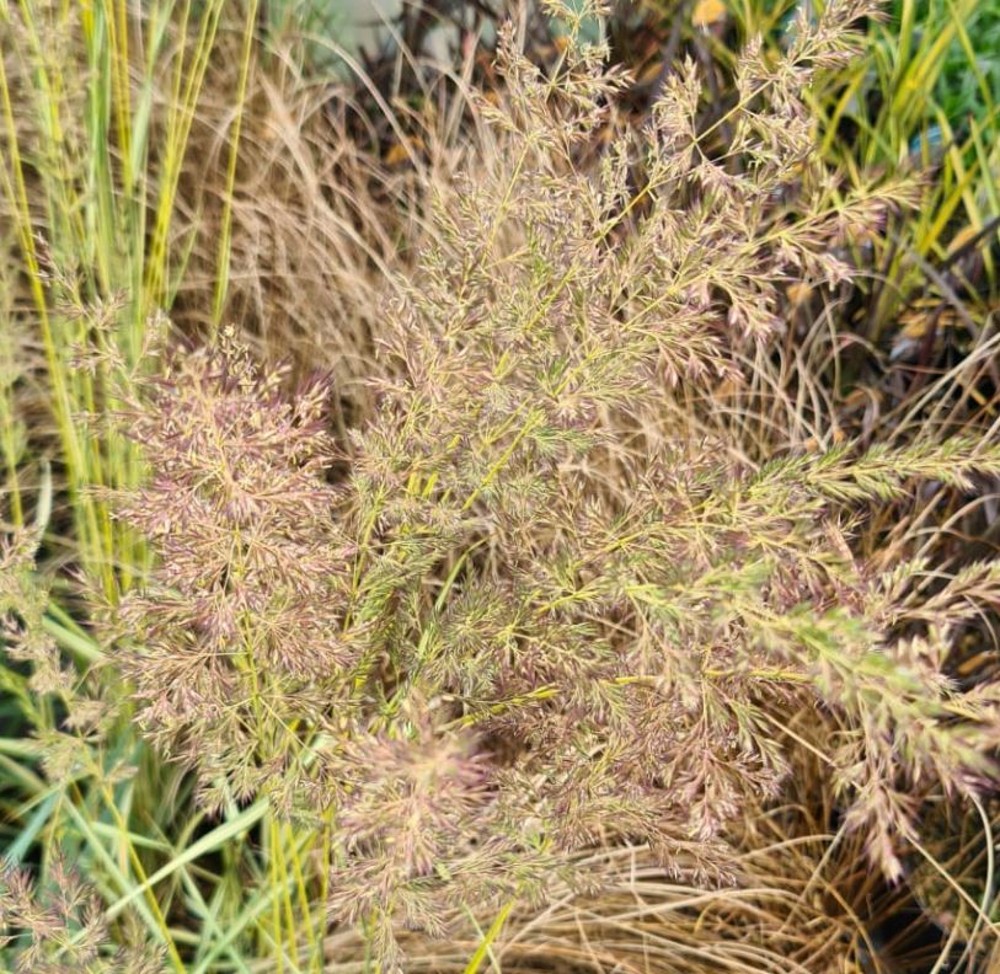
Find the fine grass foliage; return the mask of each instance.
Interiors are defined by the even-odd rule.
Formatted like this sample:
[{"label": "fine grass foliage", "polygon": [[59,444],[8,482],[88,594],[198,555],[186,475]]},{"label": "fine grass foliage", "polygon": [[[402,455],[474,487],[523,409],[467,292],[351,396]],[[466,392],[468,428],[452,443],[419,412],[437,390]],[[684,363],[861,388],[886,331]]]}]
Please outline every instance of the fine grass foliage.
[{"label": "fine grass foliage", "polygon": [[[99,331],[129,363],[141,358],[147,320],[172,303],[183,266],[176,247],[178,185],[188,159],[189,139],[208,65],[217,52],[222,2],[211,0],[195,11],[190,2],[153,2],[136,14],[125,1],[92,5],[40,2],[0,4],[0,26],[4,39],[0,76],[0,205],[9,233],[0,274],[10,317],[4,344],[27,344],[29,376],[49,415],[31,438],[33,449],[59,453],[60,492],[67,495],[76,554],[85,572],[111,593],[119,582],[126,588],[146,564],[140,541],[119,533],[89,487],[135,484],[140,476],[133,451],[120,439],[93,440],[79,416],[109,408],[111,378],[101,369],[80,369],[77,358]],[[16,524],[24,523],[25,490],[18,478],[27,434],[8,419],[4,422],[4,446],[11,512]],[[256,4],[252,2],[245,18],[241,81],[235,88],[235,116],[227,131],[228,183],[232,189]],[[216,239],[214,302],[217,318],[228,286],[229,211],[224,212]],[[6,381],[4,415],[15,413],[11,380]]]},{"label": "fine grass foliage", "polygon": [[[382,357],[370,420],[337,442],[330,380],[295,381],[291,368],[259,364],[231,326],[202,343],[143,321],[134,349],[82,314],[97,338],[76,360],[107,383],[75,436],[135,450],[136,478],[81,477],[79,496],[152,554],[142,576],[85,577],[72,589],[87,626],[58,613],[33,568],[40,537],[15,530],[5,565],[9,688],[23,698],[22,718],[39,739],[41,762],[22,771],[33,797],[16,814],[45,830],[47,879],[59,879],[56,854],[85,850],[100,905],[65,911],[42,880],[34,899],[22,872],[6,877],[16,963],[98,949],[100,936],[161,951],[121,962],[184,971],[326,971],[345,932],[360,936],[363,970],[402,969],[404,929],[472,944],[465,971],[494,962],[506,918],[558,891],[599,894],[602,872],[587,868],[591,851],[640,847],[661,875],[712,890],[754,878],[741,853],[745,809],[777,801],[794,765],[797,714],[824,715],[837,730],[821,761],[824,787],[838,799],[844,829],[890,882],[902,878],[927,787],[969,802],[992,780],[1000,717],[995,683],[963,691],[942,672],[951,628],[1000,596],[996,561],[974,563],[926,592],[933,566],[919,560],[874,568],[850,549],[866,509],[909,499],[928,481],[968,495],[1000,471],[1000,448],[971,436],[807,450],[792,444],[761,462],[711,416],[710,390],[755,382],[746,364],[766,365],[786,334],[782,296],[793,281],[828,290],[852,274],[843,248],[913,197],[904,184],[874,192],[839,186],[817,157],[805,91],[818,74],[844,65],[857,43],[849,27],[874,8],[858,0],[830,3],[814,17],[803,6],[779,58],[751,40],[734,65],[736,99],[721,120],[700,128],[704,92],[694,63],[679,63],[639,132],[616,124],[615,99],[629,84],[579,32],[602,5],[545,3],[566,22],[569,41],[548,73],[523,56],[508,25],[500,34],[501,91],[476,105],[492,149],[422,216],[430,230],[416,267],[392,280],[376,337]],[[124,718],[153,750],[114,730]],[[597,170],[582,163],[596,142],[605,146]],[[91,657],[73,669],[59,656],[75,650]],[[52,804],[73,823],[58,830]]]},{"label": "fine grass foliage", "polygon": [[[865,51],[848,65],[823,75],[806,96],[818,131],[820,153],[856,187],[907,173],[919,178],[919,207],[890,223],[890,232],[850,248],[851,259],[864,273],[859,282],[868,300],[839,326],[890,355],[890,362],[928,355],[921,343],[958,347],[964,355],[990,328],[990,316],[996,305],[997,179],[996,133],[998,96],[996,47],[997,9],[994,3],[894,0],[867,17]],[[787,43],[787,26],[797,11],[807,9],[815,17],[823,2],[733,0],[709,5],[715,27],[696,42],[711,52],[711,63],[731,67],[735,35],[744,41],[759,34],[776,53]]]},{"label": "fine grass foliage", "polygon": [[[969,331],[976,337],[995,302],[998,161],[995,153],[998,88],[997,62],[991,40],[996,30],[997,8],[992,4],[966,2],[944,3],[903,0],[886,6],[884,21],[871,24],[867,56],[838,76],[818,96],[817,115],[824,120],[823,152],[855,173],[855,179],[897,169],[922,174],[924,186],[919,210],[894,233],[894,246],[878,248],[877,265],[894,286],[879,288],[878,304],[863,327],[867,338],[895,337],[897,346],[923,337],[916,322],[893,337],[896,319],[916,288],[925,287],[942,302],[958,303],[934,269],[951,270],[945,277],[952,289],[961,293],[968,307]],[[956,265],[953,255],[970,247],[981,255],[973,273],[968,259]]]}]

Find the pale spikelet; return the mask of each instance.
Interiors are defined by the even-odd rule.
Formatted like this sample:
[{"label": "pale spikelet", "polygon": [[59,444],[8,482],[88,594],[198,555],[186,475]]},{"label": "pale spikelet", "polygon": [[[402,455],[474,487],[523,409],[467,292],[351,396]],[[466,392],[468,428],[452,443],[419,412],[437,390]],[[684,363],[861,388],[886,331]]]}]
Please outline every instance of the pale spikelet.
[{"label": "pale spikelet", "polygon": [[226,337],[218,351],[175,359],[162,379],[148,382],[144,399],[122,415],[127,434],[146,448],[151,474],[147,487],[118,501],[117,514],[151,539],[160,564],[146,588],[127,594],[115,611],[117,628],[132,649],[122,658],[138,699],[147,705],[139,718],[152,739],[193,767],[201,768],[206,789],[228,778],[238,796],[252,795],[267,781],[274,767],[299,751],[293,722],[325,708],[343,692],[343,673],[357,653],[341,636],[345,600],[343,580],[351,547],[338,532],[330,514],[338,493],[322,479],[333,452],[322,423],[325,390],[320,386],[287,400],[279,388],[281,372],[258,375],[244,351]]},{"label": "pale spikelet", "polygon": [[59,858],[49,865],[45,882],[35,883],[26,870],[6,865],[0,871],[0,959],[9,962],[11,974],[71,974],[82,971],[92,974],[163,974],[167,969],[162,951],[146,943],[141,931],[132,927],[128,945],[109,953],[106,948],[109,942],[108,927],[99,897]]}]

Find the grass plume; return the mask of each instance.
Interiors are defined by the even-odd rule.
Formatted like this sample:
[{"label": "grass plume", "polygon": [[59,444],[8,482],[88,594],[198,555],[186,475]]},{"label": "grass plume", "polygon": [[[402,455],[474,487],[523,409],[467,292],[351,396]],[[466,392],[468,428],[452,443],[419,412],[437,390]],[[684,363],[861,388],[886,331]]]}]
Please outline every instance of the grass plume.
[{"label": "grass plume", "polygon": [[[921,478],[970,489],[975,476],[1000,474],[1000,452],[970,440],[863,451],[851,442],[824,453],[782,456],[763,466],[728,459],[727,444],[668,430],[647,436],[643,423],[707,382],[740,378],[740,350],[766,349],[782,331],[780,289],[803,276],[820,287],[850,274],[835,247],[909,197],[904,187],[830,201],[829,179],[813,157],[802,91],[815,72],[840,64],[851,50],[849,25],[872,6],[832,2],[818,20],[798,19],[786,54],[776,65],[752,43],[741,57],[725,155],[696,124],[702,88],[692,63],[670,77],[644,131],[615,134],[597,175],[577,165],[581,149],[598,136],[626,79],[603,69],[603,48],[571,41],[554,73],[545,76],[518,52],[509,28],[500,37],[505,96],[478,109],[495,130],[499,152],[433,212],[434,242],[387,308],[382,347],[388,364],[372,421],[352,436],[347,479],[332,487],[325,473],[336,452],[323,426],[324,385],[284,397],[281,371],[258,371],[233,336],[193,353],[168,353],[161,377],[138,382],[123,429],[147,453],[148,486],[116,497],[117,515],[147,538],[158,558],[149,585],[125,596],[116,614],[116,653],[142,704],[139,720],[150,740],[197,775],[201,800],[213,810],[266,795],[316,853],[307,865],[333,919],[362,925],[382,962],[397,964],[396,923],[445,934],[464,904],[503,909],[514,899],[538,897],[581,849],[625,841],[647,843],[668,873],[701,881],[738,880],[728,828],[746,802],[776,797],[789,768],[775,715],[806,705],[836,712],[843,723],[830,770],[873,862],[898,879],[900,843],[916,837],[909,787],[931,774],[956,794],[971,795],[995,774],[989,755],[1000,727],[993,687],[962,694],[939,670],[943,635],[930,625],[901,638],[896,630],[917,565],[880,577],[852,558],[848,542],[857,505],[906,495]],[[995,571],[983,565],[941,593],[948,604],[995,596]],[[578,12],[550,2],[575,33],[597,5]]]}]

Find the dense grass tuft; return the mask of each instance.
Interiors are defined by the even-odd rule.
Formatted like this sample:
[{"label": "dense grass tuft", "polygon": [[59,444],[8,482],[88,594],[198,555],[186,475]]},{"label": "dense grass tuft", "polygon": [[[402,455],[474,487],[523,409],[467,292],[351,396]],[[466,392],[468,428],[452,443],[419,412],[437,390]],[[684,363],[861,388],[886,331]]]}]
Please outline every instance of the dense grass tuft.
[{"label": "dense grass tuft", "polygon": [[[111,46],[120,127],[101,180],[31,167],[20,149],[42,138],[8,113],[9,189],[45,355],[32,361],[27,337],[8,343],[9,361],[52,387],[53,436],[26,436],[24,389],[8,382],[3,425],[13,523],[0,566],[5,630],[4,701],[19,734],[0,743],[9,817],[23,826],[6,854],[12,866],[41,852],[36,888],[22,869],[5,872],[6,954],[22,970],[229,972],[481,968],[530,969],[539,953],[568,970],[615,963],[671,971],[725,963],[736,969],[838,969],[847,957],[881,965],[886,918],[860,904],[895,887],[942,899],[913,863],[953,852],[920,826],[926,809],[978,809],[996,782],[1000,708],[995,679],[960,683],[949,668],[956,636],[1000,601],[1000,566],[990,554],[942,563],[947,524],[918,548],[919,515],[878,544],[881,519],[935,496],[961,509],[979,505],[1000,472],[1000,448],[971,422],[924,422],[926,402],[887,432],[875,422],[857,439],[823,427],[839,410],[840,351],[814,330],[803,339],[787,296],[798,286],[835,308],[857,268],[849,256],[916,199],[908,182],[844,185],[818,155],[809,87],[850,62],[870,2],[831,2],[815,17],[803,6],[774,51],[751,39],[732,64],[733,100],[706,122],[701,72],[690,59],[668,74],[643,127],[626,125],[616,109],[630,82],[583,33],[603,5],[545,2],[567,25],[556,63],[542,71],[524,55],[511,24],[500,30],[496,91],[463,99],[460,113],[481,127],[458,168],[445,126],[384,198],[372,188],[388,167],[348,150],[325,175],[309,103],[254,62],[254,7],[240,26],[237,66],[212,61],[220,10],[172,21],[158,7],[135,28],[175,37],[181,63],[190,26],[200,74],[268,112],[218,131],[221,102],[167,104],[177,143],[142,176],[130,169],[127,51]],[[40,263],[27,177],[76,200],[136,262],[117,285],[70,235]],[[27,447],[57,453],[73,574],[46,553],[53,485]],[[952,910],[970,958],[990,946],[985,885],[970,879]],[[310,348],[329,328],[319,291],[360,272],[343,308],[347,365]],[[352,425],[343,404],[369,344],[380,354]],[[26,65],[47,64],[28,5],[15,14]],[[83,35],[98,53],[131,22],[95,18]],[[202,182],[183,160],[187,138],[215,148]],[[390,213],[419,254],[399,253],[375,218]],[[186,206],[205,217],[214,239],[193,218],[182,241],[169,228]],[[363,192],[353,207],[333,190],[341,177]],[[63,860],[84,862],[89,891],[61,867]],[[293,213],[320,236],[296,243]],[[761,941],[747,953],[735,947],[752,929]],[[864,854],[864,880],[842,857]],[[269,260],[253,245],[266,235],[276,248]],[[591,942],[567,944],[570,923]],[[154,312],[175,303],[176,326]],[[112,957],[103,943],[136,947]],[[959,375],[935,386],[953,395]]]}]

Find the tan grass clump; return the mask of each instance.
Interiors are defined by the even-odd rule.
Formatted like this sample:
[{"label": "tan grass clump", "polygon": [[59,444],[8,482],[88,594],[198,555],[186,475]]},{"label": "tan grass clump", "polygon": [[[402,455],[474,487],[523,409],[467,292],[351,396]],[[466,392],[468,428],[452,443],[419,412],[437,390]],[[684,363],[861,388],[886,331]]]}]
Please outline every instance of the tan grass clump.
[{"label": "tan grass clump", "polygon": [[[286,893],[253,946],[320,965],[330,922],[359,932],[384,966],[401,965],[400,930],[415,928],[462,946],[461,921],[472,905],[494,919],[468,970],[480,962],[509,914],[558,890],[594,896],[594,928],[606,940],[637,894],[614,870],[640,846],[655,913],[684,915],[673,936],[651,932],[632,960],[767,963],[786,945],[806,968],[828,962],[781,919],[756,952],[741,954],[728,932],[753,922],[747,890],[691,894],[690,883],[713,887],[756,877],[771,917],[803,908],[798,877],[783,884],[750,853],[774,845],[740,833],[743,809],[776,800],[794,764],[790,716],[804,709],[837,717],[822,775],[845,809],[842,825],[891,880],[902,877],[924,782],[969,801],[993,778],[1000,717],[993,683],[962,693],[942,672],[947,620],[998,594],[996,563],[974,563],[941,585],[930,608],[918,597],[923,563],[870,567],[849,549],[861,505],[907,498],[922,479],[971,492],[978,476],[1000,474],[1000,450],[967,437],[864,449],[850,440],[819,451],[788,450],[764,462],[703,415],[705,389],[740,380],[747,362],[764,362],[783,329],[781,294],[792,279],[827,287],[851,273],[834,248],[908,196],[853,194],[830,209],[830,180],[814,159],[802,91],[817,71],[840,64],[851,49],[850,25],[870,4],[832,1],[817,21],[799,17],[777,62],[751,43],[736,66],[737,103],[725,114],[732,138],[722,153],[697,122],[703,91],[692,63],[670,77],[644,131],[616,133],[597,173],[579,163],[627,80],[603,68],[605,51],[579,42],[582,13],[552,1],[572,38],[550,75],[535,69],[502,33],[503,97],[478,105],[494,147],[426,212],[426,247],[415,267],[394,279],[376,335],[384,357],[371,417],[342,450],[333,444],[326,383],[310,382],[288,397],[288,369],[259,368],[231,328],[197,350],[165,349],[158,374],[126,371],[119,425],[147,457],[145,485],[109,495],[121,522],[148,540],[157,562],[144,584],[113,599],[104,639],[134,692],[140,729],[159,751],[193,774],[202,806],[235,817],[248,802],[269,799],[266,881]],[[315,163],[278,182],[296,218],[313,220],[342,260],[325,280],[335,282],[353,268],[347,212],[294,185]],[[273,225],[275,241],[292,239],[279,205],[233,204],[251,284],[266,272],[244,231]],[[555,909],[546,948],[563,945],[571,916]],[[307,279],[321,270],[312,244],[297,251]],[[700,946],[691,896],[714,937]],[[368,307],[365,283],[344,307]],[[325,329],[318,310],[305,331]],[[331,485],[335,460],[347,474]]]},{"label": "tan grass clump", "polygon": [[[178,360],[132,409],[132,435],[147,448],[154,476],[119,512],[157,546],[161,564],[150,586],[123,602],[127,672],[135,682],[147,733],[197,773],[208,804],[266,792],[310,829],[328,830],[335,851],[329,901],[334,916],[364,924],[379,951],[391,958],[395,920],[442,933],[457,906],[540,895],[564,857],[599,842],[644,841],[673,874],[724,879],[734,872],[725,830],[746,800],[776,795],[789,766],[768,714],[806,689],[845,720],[832,761],[838,788],[851,797],[847,826],[865,831],[867,853],[891,875],[900,874],[897,838],[916,836],[906,784],[930,774],[964,794],[985,778],[997,724],[992,695],[957,697],[938,667],[935,632],[894,641],[890,628],[911,570],[873,578],[851,560],[839,513],[866,499],[899,497],[914,478],[931,477],[965,488],[973,470],[1000,471],[1000,456],[962,440],[856,454],[849,445],[748,470],[675,437],[627,458],[618,492],[609,497],[585,465],[614,447],[621,424],[664,401],[664,389],[734,372],[731,342],[766,343],[779,328],[777,291],[794,271],[828,282],[849,272],[828,247],[854,223],[876,219],[889,200],[856,198],[832,213],[809,208],[823,175],[810,166],[808,122],[795,94],[816,69],[836,64],[848,50],[846,26],[868,6],[832,3],[816,26],[800,18],[786,60],[769,68],[752,45],[740,63],[731,152],[742,172],[704,154],[694,123],[701,89],[690,64],[668,84],[646,132],[615,141],[598,178],[574,167],[574,149],[593,132],[623,80],[602,71],[600,49],[572,45],[555,77],[542,77],[502,38],[507,101],[481,110],[499,132],[500,154],[434,213],[434,243],[390,307],[384,342],[401,378],[380,382],[376,416],[353,440],[350,479],[336,491],[324,485],[320,391],[283,404],[274,374],[259,376],[234,343]],[[789,181],[798,187],[796,213],[773,209]]]}]

